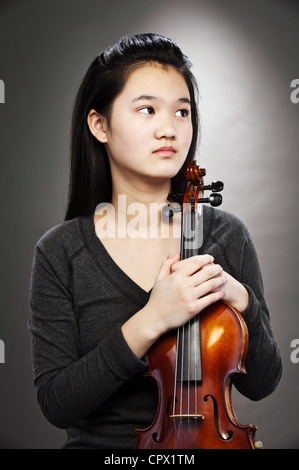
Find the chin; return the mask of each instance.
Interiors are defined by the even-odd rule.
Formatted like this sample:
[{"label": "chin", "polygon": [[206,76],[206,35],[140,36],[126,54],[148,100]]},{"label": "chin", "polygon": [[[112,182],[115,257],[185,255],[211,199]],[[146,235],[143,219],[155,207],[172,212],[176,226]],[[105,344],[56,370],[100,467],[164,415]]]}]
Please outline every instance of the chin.
[{"label": "chin", "polygon": [[157,183],[158,181],[165,182],[165,180],[169,180],[176,176],[179,171],[184,163],[184,161],[179,161],[173,158],[172,159],[168,158],[169,159],[163,158],[165,159],[156,159],[155,161],[151,161],[149,166],[144,167],[144,174],[147,174],[149,178],[152,178]]},{"label": "chin", "polygon": [[171,158],[165,158],[158,160],[157,164],[158,162],[159,167],[163,167],[164,170],[170,173],[170,172],[174,172],[174,175],[179,171],[184,163],[185,160],[181,161],[173,157]]}]

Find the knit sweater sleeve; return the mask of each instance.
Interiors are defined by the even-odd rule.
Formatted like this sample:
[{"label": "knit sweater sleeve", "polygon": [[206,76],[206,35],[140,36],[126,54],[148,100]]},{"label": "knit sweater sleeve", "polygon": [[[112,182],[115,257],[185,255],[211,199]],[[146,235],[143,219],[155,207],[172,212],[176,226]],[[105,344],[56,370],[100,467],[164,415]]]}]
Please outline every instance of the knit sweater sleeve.
[{"label": "knit sweater sleeve", "polygon": [[282,367],[280,353],[273,334],[270,323],[270,316],[264,296],[263,281],[260,267],[255,247],[248,231],[244,224],[237,218],[231,215],[226,215],[230,229],[225,226],[225,236],[227,239],[223,241],[223,252],[225,247],[225,256],[227,260],[230,272],[236,279],[244,285],[249,294],[249,304],[247,309],[242,314],[248,329],[248,348],[245,362],[245,366],[247,374],[239,376],[235,379],[234,384],[239,391],[245,396],[253,400],[259,400],[267,396],[273,392],[281,379]]},{"label": "knit sweater sleeve", "polygon": [[246,311],[242,313],[244,319],[247,325],[249,336],[249,342],[246,360],[246,365],[247,375],[236,380],[235,384],[239,391],[253,400],[259,400],[267,396],[273,392],[277,386],[280,380],[282,372],[282,366],[280,353],[273,335],[270,323],[270,317],[267,305],[264,298],[263,285],[261,273],[255,249],[248,235],[244,248],[244,253],[242,265],[242,274],[241,281],[246,288],[249,294],[249,305]]},{"label": "knit sweater sleeve", "polygon": [[30,291],[30,306],[31,314],[28,325],[31,333],[34,381],[37,392],[37,398],[42,411],[47,419],[54,425],[61,428],[67,428],[94,411],[102,404],[123,384],[134,375],[145,370],[147,365],[146,359],[140,360],[132,352],[122,336],[120,324],[116,324],[107,336],[99,342],[94,349],[85,355],[81,355],[80,336],[77,325],[72,296],[69,290],[67,274],[70,258],[64,247],[60,244],[52,245],[53,236],[46,235],[36,246],[32,271]]}]

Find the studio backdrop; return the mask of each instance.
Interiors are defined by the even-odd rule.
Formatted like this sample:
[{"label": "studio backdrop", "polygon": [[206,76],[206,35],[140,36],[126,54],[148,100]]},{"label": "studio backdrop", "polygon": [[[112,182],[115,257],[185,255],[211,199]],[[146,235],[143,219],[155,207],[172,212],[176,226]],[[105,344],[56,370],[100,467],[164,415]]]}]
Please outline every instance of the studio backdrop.
[{"label": "studio backdrop", "polygon": [[273,331],[282,355],[283,375],[280,384],[272,395],[259,402],[252,402],[233,391],[233,401],[239,422],[257,424],[257,439],[263,441],[265,448],[299,448],[299,391],[298,244],[299,222],[298,212],[299,122],[299,2],[284,0],[154,0],[147,2],[136,0],[58,0],[1,0],[0,5],[0,145],[1,167],[1,273],[0,358],[0,449],[60,448],[65,438],[65,432],[55,428],[45,420],[37,404],[32,375],[30,336],[27,327],[29,315],[28,297],[31,267],[35,243],[47,230],[63,221],[67,196],[70,124],[73,103],[80,82],[89,64],[100,51],[124,35],[145,32],[155,32],[171,37],[191,59],[200,90],[201,138],[197,158],[207,172],[207,181],[220,180],[224,181],[223,209],[233,213],[246,223],[257,249],[264,281],[265,295],[270,311]]}]

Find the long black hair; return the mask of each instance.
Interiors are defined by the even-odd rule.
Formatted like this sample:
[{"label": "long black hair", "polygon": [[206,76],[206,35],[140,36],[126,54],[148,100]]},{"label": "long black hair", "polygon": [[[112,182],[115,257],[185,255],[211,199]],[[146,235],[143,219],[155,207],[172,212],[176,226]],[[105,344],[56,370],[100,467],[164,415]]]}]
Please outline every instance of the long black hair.
[{"label": "long black hair", "polygon": [[131,71],[135,68],[146,63],[153,62],[166,66],[172,66],[182,74],[187,84],[191,100],[191,115],[193,130],[193,137],[186,161],[178,173],[171,181],[171,192],[184,192],[184,172],[188,161],[193,159],[196,150],[199,128],[199,120],[197,108],[197,86],[196,81],[191,71],[191,63],[178,46],[170,39],[154,33],[147,33],[131,36],[125,36],[112,46],[108,48],[98,55],[91,64],[79,88],[73,111],[71,135],[71,157],[70,178],[68,200],[65,220],[69,220],[81,215],[86,215],[92,212],[99,203],[111,201],[112,191],[111,172],[105,145],[97,140],[90,131],[87,121],[88,113],[93,109],[105,117],[109,121],[113,102],[122,90]]}]

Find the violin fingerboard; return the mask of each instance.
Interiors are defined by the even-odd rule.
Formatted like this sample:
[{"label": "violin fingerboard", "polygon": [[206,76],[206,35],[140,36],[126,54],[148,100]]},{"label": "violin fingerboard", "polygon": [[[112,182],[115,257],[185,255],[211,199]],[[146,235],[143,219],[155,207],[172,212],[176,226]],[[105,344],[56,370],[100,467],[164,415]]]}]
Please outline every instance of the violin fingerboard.
[{"label": "violin fingerboard", "polygon": [[200,316],[198,315],[179,329],[177,339],[177,361],[176,382],[201,381],[202,377],[201,351],[200,330]]}]

